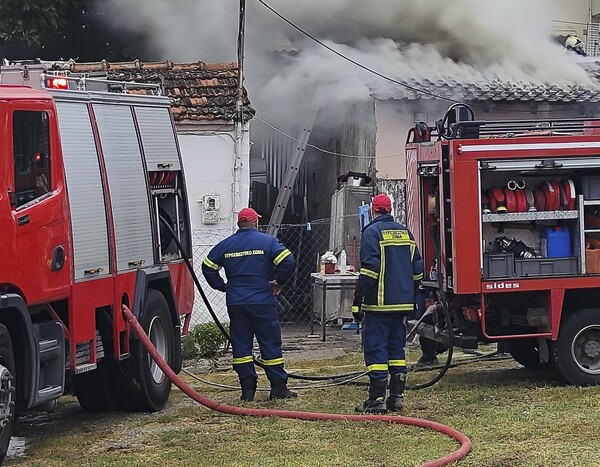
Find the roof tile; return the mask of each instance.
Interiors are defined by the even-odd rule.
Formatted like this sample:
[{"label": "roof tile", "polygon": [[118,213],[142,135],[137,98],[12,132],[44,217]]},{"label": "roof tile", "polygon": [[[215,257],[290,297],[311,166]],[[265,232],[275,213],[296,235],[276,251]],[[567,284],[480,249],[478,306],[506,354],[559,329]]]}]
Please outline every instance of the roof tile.
[{"label": "roof tile", "polygon": [[534,102],[600,102],[600,61],[589,63],[581,64],[591,78],[591,82],[587,85],[575,84],[558,85],[529,82],[508,82],[495,78],[487,78],[480,74],[471,76],[437,76],[433,79],[429,78],[417,80],[413,77],[401,77],[396,79],[403,85],[382,89],[376,88],[372,89],[373,97],[380,99],[399,99],[403,100],[430,99],[440,98],[447,99],[475,101],[511,101]]},{"label": "roof tile", "polygon": [[[82,63],[72,63],[71,71],[78,72],[102,74],[113,80],[161,84],[163,88],[163,94],[172,99],[172,113],[177,122],[211,120],[233,121],[236,116],[237,76],[237,63],[214,63],[208,64],[200,61],[193,63],[174,63],[169,60],[158,62],[143,62],[136,60],[129,62],[121,62],[109,63],[104,60],[100,62]],[[245,94],[244,99],[244,120],[250,120],[255,112]],[[139,90],[138,93],[144,93],[144,90]]]}]

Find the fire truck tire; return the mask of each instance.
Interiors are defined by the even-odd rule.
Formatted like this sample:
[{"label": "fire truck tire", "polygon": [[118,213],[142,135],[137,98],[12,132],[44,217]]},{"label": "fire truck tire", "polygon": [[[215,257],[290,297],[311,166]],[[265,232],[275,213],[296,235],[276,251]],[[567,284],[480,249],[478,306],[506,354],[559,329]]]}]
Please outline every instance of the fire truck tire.
[{"label": "fire truck tire", "polygon": [[83,410],[90,413],[109,412],[115,409],[114,399],[110,383],[111,379],[111,373],[109,367],[111,363],[108,358],[104,358],[98,362],[96,369],[72,376],[73,392]]},{"label": "fire truck tire", "polygon": [[9,331],[4,325],[0,324],[0,363],[8,372],[4,373],[0,382],[1,387],[4,391],[0,397],[0,402],[5,403],[6,410],[5,414],[7,418],[5,423],[0,423],[0,463],[3,463],[6,456],[14,425],[16,408],[14,400],[16,392],[15,365],[13,347]]},{"label": "fire truck tire", "polygon": [[565,318],[561,326],[556,346],[555,361],[558,372],[569,382],[574,385],[585,386],[600,384],[600,309],[582,309]]},{"label": "fire truck tire", "polygon": [[[162,409],[166,403],[170,394],[172,384],[148,353],[140,341],[136,339],[131,341],[130,347],[131,355],[130,359],[124,361],[121,365],[126,365],[127,370],[121,373],[123,375],[121,379],[125,379],[122,390],[117,389],[117,402],[121,410],[141,412],[154,412]],[[161,292],[149,288],[139,321],[155,347],[171,367],[174,360],[174,329],[167,301]]]},{"label": "fire truck tire", "polygon": [[550,370],[552,365],[548,362],[541,362],[539,358],[539,351],[537,339],[516,339],[507,342],[508,351],[515,361],[517,362],[527,369],[546,370]]}]

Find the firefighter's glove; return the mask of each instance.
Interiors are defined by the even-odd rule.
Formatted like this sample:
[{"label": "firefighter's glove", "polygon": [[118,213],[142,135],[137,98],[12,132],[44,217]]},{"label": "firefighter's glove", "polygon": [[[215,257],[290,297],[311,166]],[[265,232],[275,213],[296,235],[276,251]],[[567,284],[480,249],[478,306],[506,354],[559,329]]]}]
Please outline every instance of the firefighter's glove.
[{"label": "firefighter's glove", "polygon": [[360,304],[353,304],[352,307],[352,313],[353,317],[356,322],[360,323],[364,317],[364,313],[361,309],[361,308]]}]

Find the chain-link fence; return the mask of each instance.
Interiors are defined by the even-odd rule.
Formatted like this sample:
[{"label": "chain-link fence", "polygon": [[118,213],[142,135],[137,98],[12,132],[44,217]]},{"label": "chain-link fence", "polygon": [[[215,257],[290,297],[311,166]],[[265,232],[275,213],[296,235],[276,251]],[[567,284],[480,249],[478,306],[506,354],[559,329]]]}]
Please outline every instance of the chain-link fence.
[{"label": "chain-link fence", "polygon": [[[314,316],[312,281],[311,274],[320,270],[319,258],[329,248],[330,221],[330,219],[298,225],[281,225],[277,237],[284,245],[292,251],[296,260],[296,268],[293,276],[285,286],[278,300],[279,313],[282,327],[304,328],[308,329]],[[225,300],[225,294],[211,289],[205,281],[201,272],[201,265],[211,249],[220,241],[233,233],[228,229],[220,230],[194,230],[193,235],[194,267],[206,294],[218,318],[223,322],[228,322]],[[197,291],[191,325],[193,326],[213,320]],[[353,264],[352,252],[348,254],[348,264]]]},{"label": "chain-link fence", "polygon": [[[202,263],[212,248],[218,243],[232,234],[231,229],[216,229],[214,230],[195,230],[192,232],[193,246],[193,263],[195,271],[206,295],[215,313],[220,321],[224,323],[229,321],[227,313],[224,293],[214,290],[206,283],[201,270]],[[198,291],[196,289],[193,314],[192,313],[191,327],[204,323],[214,321],[211,316]]]},{"label": "chain-link fence", "polygon": [[296,269],[294,274],[284,287],[278,301],[280,319],[283,327],[307,327],[311,325],[311,320],[315,317],[311,274],[320,271],[319,258],[329,247],[330,223],[328,219],[305,224],[295,225],[281,225],[277,237],[294,255],[296,262]]}]

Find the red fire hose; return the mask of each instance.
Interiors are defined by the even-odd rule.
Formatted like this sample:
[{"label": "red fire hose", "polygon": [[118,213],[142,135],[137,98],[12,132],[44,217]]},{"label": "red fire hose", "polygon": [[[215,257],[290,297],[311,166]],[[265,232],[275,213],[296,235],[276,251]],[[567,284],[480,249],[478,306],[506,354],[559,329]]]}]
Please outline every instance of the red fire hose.
[{"label": "red fire hose", "polygon": [[441,467],[457,461],[465,457],[471,451],[472,443],[468,437],[456,430],[443,424],[428,420],[402,416],[368,415],[351,415],[264,409],[247,408],[228,405],[213,400],[199,393],[179,377],[168,365],[158,352],[133,314],[126,305],[122,306],[124,316],[138,336],[151,357],[170,380],[184,393],[207,408],[223,413],[234,415],[262,417],[275,417],[313,421],[319,420],[324,421],[376,421],[415,426],[433,430],[446,435],[460,443],[460,448],[452,453],[438,459],[425,463],[420,467]]}]

